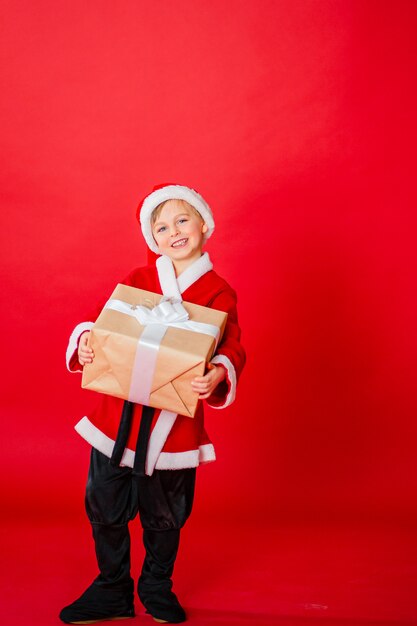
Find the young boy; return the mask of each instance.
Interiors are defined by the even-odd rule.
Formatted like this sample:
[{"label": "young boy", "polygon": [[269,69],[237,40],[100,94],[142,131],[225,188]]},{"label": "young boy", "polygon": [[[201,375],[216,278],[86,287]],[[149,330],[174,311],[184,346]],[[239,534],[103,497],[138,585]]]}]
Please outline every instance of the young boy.
[{"label": "young boy", "polygon": [[[172,574],[179,544],[180,532],[191,512],[194,493],[196,466],[216,460],[214,448],[204,428],[202,401],[198,405],[196,416],[192,418],[127,402],[111,396],[100,395],[100,402],[95,411],[76,425],[76,431],[92,445],[90,466],[86,491],[86,511],[91,523],[100,573],[79,599],[63,609],[60,614],[62,622],[77,624],[134,617],[134,587],[130,572],[130,541],[128,522],[139,513],[146,553],[137,589],[140,600],[154,620],[161,623],[179,623],[186,619],[185,613],[172,589]],[[245,363],[245,354],[241,345],[236,306],[236,294],[226,282],[214,272],[208,254],[202,252],[203,245],[215,229],[211,208],[195,190],[178,184],[155,187],[138,208],[138,214],[144,238],[152,251],[160,255],[155,265],[135,269],[123,280],[124,284],[227,312],[228,318],[224,335],[205,375],[195,378],[191,383],[194,391],[211,406],[217,409],[225,408],[234,401],[238,377]],[[67,364],[70,371],[82,371],[82,367],[94,359],[94,354],[87,344],[93,321],[80,323],[72,332],[67,352]]]}]

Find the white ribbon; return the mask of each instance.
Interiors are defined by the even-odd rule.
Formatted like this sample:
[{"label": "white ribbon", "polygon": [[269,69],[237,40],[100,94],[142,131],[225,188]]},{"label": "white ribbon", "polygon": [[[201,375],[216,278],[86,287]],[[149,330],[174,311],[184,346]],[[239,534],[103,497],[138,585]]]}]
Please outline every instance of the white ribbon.
[{"label": "white ribbon", "polygon": [[[164,299],[156,306],[151,309],[142,305],[131,305],[121,300],[111,298],[106,304],[104,308],[117,311],[135,318],[141,325],[145,327],[138,341],[133,368],[128,400],[139,404],[148,405],[151,392],[151,388],[155,370],[158,352],[163,338],[168,328],[173,327],[209,335],[215,338],[216,346],[219,338],[220,329],[214,325],[189,320],[189,314],[180,302]],[[137,386],[136,381],[141,383]]]},{"label": "white ribbon", "polygon": [[180,302],[173,302],[170,300],[163,300],[156,306],[151,309],[142,305],[132,305],[117,299],[110,299],[106,304],[104,308],[115,310],[136,318],[139,323],[144,326],[155,324],[163,325],[169,327],[173,327],[209,335],[215,338],[217,346],[220,331],[218,327],[214,325],[189,320],[189,314]]}]

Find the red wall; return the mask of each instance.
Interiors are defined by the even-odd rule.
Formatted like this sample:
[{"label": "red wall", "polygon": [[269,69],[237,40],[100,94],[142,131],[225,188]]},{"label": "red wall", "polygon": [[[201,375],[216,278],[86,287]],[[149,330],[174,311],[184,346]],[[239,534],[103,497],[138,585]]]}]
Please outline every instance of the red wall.
[{"label": "red wall", "polygon": [[198,188],[215,210],[217,230],[207,247],[217,269],[239,292],[241,325],[249,359],[236,403],[226,411],[207,411],[207,427],[216,445],[218,462],[199,471],[200,509],[207,512],[220,502],[231,515],[239,505],[248,516],[261,507],[282,516],[415,516],[417,479],[415,446],[417,432],[415,383],[416,363],[416,3],[411,0],[322,0],[150,2],[59,2],[4,2],[5,24],[1,39],[2,73],[1,229],[3,320],[2,464],[6,495],[14,512],[68,511],[79,505],[89,451],[72,427],[95,401],[94,395],[80,390],[78,377],[65,373],[64,356],[68,334],[94,301],[110,291],[123,274],[146,261],[146,250],[133,216],[137,202],[158,182],[175,181]]}]

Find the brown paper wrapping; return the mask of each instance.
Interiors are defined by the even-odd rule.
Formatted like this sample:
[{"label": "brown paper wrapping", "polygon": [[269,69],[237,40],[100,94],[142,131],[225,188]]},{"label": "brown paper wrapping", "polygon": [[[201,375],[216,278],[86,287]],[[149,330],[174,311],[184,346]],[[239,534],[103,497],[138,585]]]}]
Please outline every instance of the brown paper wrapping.
[{"label": "brown paper wrapping", "polygon": [[[159,349],[148,405],[194,418],[199,396],[192,390],[191,381],[194,377],[204,375],[207,362],[212,358],[215,347],[215,340],[212,336],[181,329],[168,327]],[[131,384],[132,372],[138,341],[144,328],[136,319],[118,311],[103,309],[93,327],[89,337],[89,345],[93,348],[95,356],[93,362],[84,366],[81,387],[128,400]],[[119,284],[114,291],[111,298],[122,300],[131,305],[142,305],[152,308],[160,302],[162,295]],[[190,320],[215,325],[220,329],[220,340],[225,328],[227,313],[186,302],[181,302],[189,315]]]}]

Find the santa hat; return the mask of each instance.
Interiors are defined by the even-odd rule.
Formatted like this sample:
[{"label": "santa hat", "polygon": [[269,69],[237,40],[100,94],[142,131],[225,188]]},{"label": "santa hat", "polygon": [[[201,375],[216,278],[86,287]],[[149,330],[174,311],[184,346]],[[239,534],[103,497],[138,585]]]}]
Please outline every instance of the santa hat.
[{"label": "santa hat", "polygon": [[165,201],[173,199],[184,200],[198,211],[209,229],[204,235],[204,242],[212,235],[215,226],[212,212],[209,206],[199,193],[193,189],[185,186],[174,184],[157,185],[153,190],[139,205],[137,211],[137,218],[140,222],[143,235],[150,249],[157,254],[159,254],[159,250],[152,234],[151,216],[154,209],[160,204]]}]

